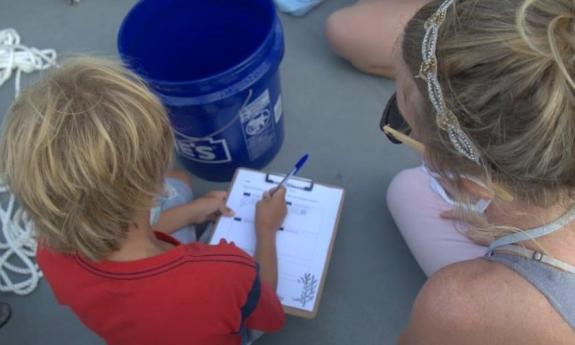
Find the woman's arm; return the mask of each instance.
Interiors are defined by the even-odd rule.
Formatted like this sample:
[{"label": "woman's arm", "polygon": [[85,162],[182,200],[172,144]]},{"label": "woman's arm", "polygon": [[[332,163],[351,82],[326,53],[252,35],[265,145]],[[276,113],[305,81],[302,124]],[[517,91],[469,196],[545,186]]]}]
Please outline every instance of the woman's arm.
[{"label": "woman's arm", "polygon": [[[451,265],[437,272],[428,280],[419,293],[414,303],[409,324],[398,340],[399,345],[476,345],[515,344],[518,339],[516,324],[523,328],[522,323],[517,321],[524,316],[518,314],[510,320],[509,314],[515,314],[514,310],[521,306],[508,305],[520,295],[519,290],[508,286],[507,273],[514,274],[508,271],[502,276],[500,270],[506,270],[482,259],[477,259]],[[525,329],[519,332],[530,333]],[[514,292],[516,296],[508,296]],[[519,344],[527,344],[522,340]]]}]

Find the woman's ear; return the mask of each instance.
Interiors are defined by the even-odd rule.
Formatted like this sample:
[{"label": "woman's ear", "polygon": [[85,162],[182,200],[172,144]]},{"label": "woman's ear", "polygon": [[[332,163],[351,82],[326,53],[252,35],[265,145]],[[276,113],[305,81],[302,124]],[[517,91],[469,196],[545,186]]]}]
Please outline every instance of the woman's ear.
[{"label": "woman's ear", "polygon": [[464,177],[460,179],[460,188],[465,191],[470,195],[478,199],[485,199],[490,200],[494,198],[493,192],[488,189],[484,186],[479,183]]}]

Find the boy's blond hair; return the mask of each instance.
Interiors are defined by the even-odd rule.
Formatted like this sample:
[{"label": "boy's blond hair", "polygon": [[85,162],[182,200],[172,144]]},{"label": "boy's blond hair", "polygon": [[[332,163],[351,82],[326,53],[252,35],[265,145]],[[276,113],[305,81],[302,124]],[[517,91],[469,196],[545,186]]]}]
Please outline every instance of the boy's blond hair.
[{"label": "boy's blond hair", "polygon": [[1,176],[27,212],[31,215],[40,241],[53,250],[64,253],[80,253],[92,259],[102,259],[119,248],[137,212],[149,210],[172,158],[173,137],[165,111],[158,99],[150,92],[142,80],[117,63],[97,58],[75,58],[45,76],[43,80],[24,91],[11,107],[5,119],[0,144],[0,170]]}]

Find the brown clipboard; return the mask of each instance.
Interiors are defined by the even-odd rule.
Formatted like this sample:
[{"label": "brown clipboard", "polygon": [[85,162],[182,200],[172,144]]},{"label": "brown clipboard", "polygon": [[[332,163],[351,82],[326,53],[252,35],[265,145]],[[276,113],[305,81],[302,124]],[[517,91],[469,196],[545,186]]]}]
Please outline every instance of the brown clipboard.
[{"label": "brown clipboard", "polygon": [[[321,276],[313,309],[309,311],[292,307],[283,306],[284,312],[289,315],[309,319],[314,319],[317,315],[322,296],[328,269],[330,263],[334,245],[337,234],[342,213],[345,196],[345,190],[341,187],[325,184],[316,183],[316,181],[306,180],[312,182],[312,189],[308,190],[311,191],[315,185],[329,188],[341,190],[342,194],[339,204],[337,214],[328,249],[326,258]],[[228,190],[230,193],[233,188],[240,170],[246,170],[260,173],[267,179],[269,175],[282,176],[280,175],[263,173],[257,170],[245,168],[238,168],[235,173]],[[217,221],[215,229],[219,224],[219,220]]]}]

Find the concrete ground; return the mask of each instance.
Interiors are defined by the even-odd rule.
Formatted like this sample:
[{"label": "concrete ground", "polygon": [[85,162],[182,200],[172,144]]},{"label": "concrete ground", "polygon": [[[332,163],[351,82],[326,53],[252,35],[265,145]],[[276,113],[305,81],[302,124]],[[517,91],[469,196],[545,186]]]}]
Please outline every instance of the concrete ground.
[{"label": "concrete ground", "polygon": [[[282,150],[266,170],[285,171],[302,152],[309,152],[312,157],[301,175],[318,181],[343,186],[348,193],[318,315],[314,321],[289,317],[285,329],[277,334],[267,335],[257,344],[314,344],[393,344],[406,324],[412,303],[425,278],[403,241],[386,207],[385,192],[391,178],[400,170],[417,164],[418,158],[406,147],[391,145],[377,127],[385,103],[395,88],[392,81],[359,73],[331,52],[325,41],[323,27],[326,18],[331,12],[352,2],[348,0],[328,0],[302,19],[282,15],[286,38],[286,55],[282,65],[282,76],[286,137]],[[82,0],[78,7],[69,6],[66,0],[0,0],[0,28],[14,27],[19,32],[25,45],[41,48],[54,48],[63,56],[78,53],[84,53],[116,57],[116,33],[121,21],[135,0]],[[48,285],[43,281],[34,293],[25,297],[0,293],[0,301],[11,303],[14,314],[12,320],[0,330],[0,345],[103,344],[101,340],[78,321],[68,309],[57,304]],[[14,97],[13,80],[0,87],[0,114],[4,114]],[[228,185],[196,180],[196,191],[201,194],[213,188],[226,189]],[[24,84],[32,82],[39,76],[35,74],[23,79]]]}]

